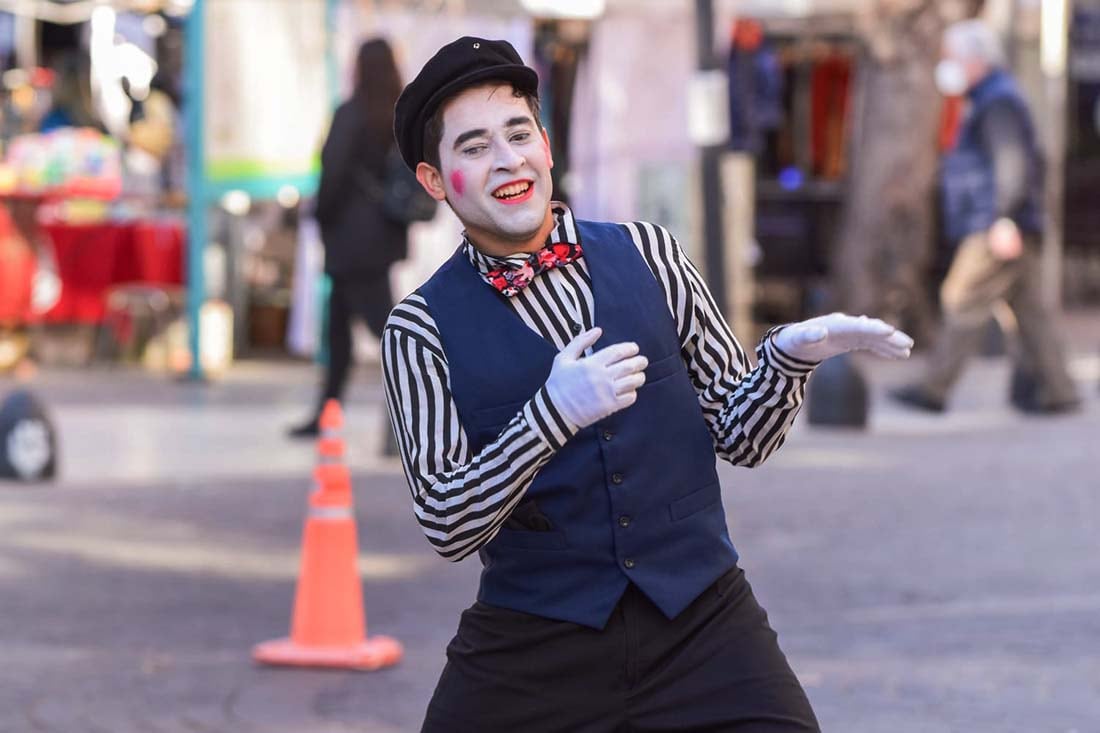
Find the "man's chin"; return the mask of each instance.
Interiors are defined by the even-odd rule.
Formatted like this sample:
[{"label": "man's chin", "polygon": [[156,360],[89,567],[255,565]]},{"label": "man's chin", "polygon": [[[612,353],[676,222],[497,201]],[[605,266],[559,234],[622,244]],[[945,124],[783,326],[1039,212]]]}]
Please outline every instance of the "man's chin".
[{"label": "man's chin", "polygon": [[[547,214],[533,211],[530,214],[496,222],[499,236],[516,241],[524,241],[538,234],[545,223]],[[548,203],[544,208],[548,212]]]}]

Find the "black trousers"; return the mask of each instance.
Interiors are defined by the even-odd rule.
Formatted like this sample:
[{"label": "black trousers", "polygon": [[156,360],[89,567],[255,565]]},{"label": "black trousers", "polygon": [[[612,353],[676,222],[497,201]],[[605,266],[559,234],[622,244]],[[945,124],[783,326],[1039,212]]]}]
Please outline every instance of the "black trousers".
[{"label": "black trousers", "polygon": [[651,731],[765,733],[820,731],[814,713],[741,569],[733,568],[671,622],[634,585],[629,587],[605,628],[598,630],[477,603],[462,614],[457,633],[447,650],[448,660],[428,708],[422,731],[429,733],[618,733]]},{"label": "black trousers", "polygon": [[394,304],[389,281],[388,268],[350,278],[332,278],[329,300],[329,318],[328,323],[329,357],[320,403],[321,407],[327,399],[342,399],[352,361],[352,323],[354,318],[362,318],[375,336],[381,336],[387,317]]}]

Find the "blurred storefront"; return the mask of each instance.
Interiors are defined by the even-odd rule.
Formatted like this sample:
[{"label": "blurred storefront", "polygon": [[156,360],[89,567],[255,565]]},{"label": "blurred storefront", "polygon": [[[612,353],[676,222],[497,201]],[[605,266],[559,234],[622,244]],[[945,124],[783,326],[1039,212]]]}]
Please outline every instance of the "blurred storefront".
[{"label": "blurred storefront", "polygon": [[[706,268],[699,145],[690,134],[698,30],[694,3],[659,0],[303,0],[283,4],[262,0],[123,0],[102,4],[39,0],[21,4],[21,15],[0,11],[0,59],[3,63],[0,188],[7,216],[0,219],[0,328],[59,332],[84,327],[61,355],[71,361],[128,359],[175,371],[187,369],[199,347],[188,338],[186,322],[200,319],[213,370],[225,367],[232,358],[314,358],[323,352],[321,248],[310,213],[320,150],[331,110],[350,90],[352,61],[359,42],[377,34],[394,44],[406,81],[440,45],[464,34],[508,39],[541,74],[544,120],[554,145],[556,190],[582,218],[657,221],[672,230],[695,262]],[[862,53],[859,0],[714,0],[714,49],[726,78],[727,152],[753,160],[750,257],[754,318],[762,324],[799,317],[813,309],[828,272],[850,186],[852,118]],[[1099,0],[1076,0],[1068,24],[1070,47],[1065,179],[1065,260],[1066,299],[1100,298],[1095,192],[1100,176]],[[412,226],[409,259],[392,270],[397,297],[414,289],[453,251],[461,226],[445,206],[433,221]],[[203,88],[198,117],[189,117],[184,57],[188,38],[198,38]],[[197,36],[185,33],[186,15],[199,6],[206,16]],[[39,233],[49,244],[46,267],[30,258]],[[188,146],[201,146],[201,166],[188,172]],[[51,259],[59,292],[27,283],[48,280]],[[1040,6],[1039,0],[990,0],[993,5]],[[198,235],[188,244],[187,216]]]},{"label": "blurred storefront", "polygon": [[178,83],[180,14],[187,8],[172,2],[133,3],[134,10],[117,12],[111,6],[25,3],[0,14],[0,204],[0,275],[4,296],[0,311],[0,368],[17,362],[29,343],[28,328],[35,331],[38,356],[41,360],[86,361],[107,344],[112,328],[121,335],[134,324],[112,323],[113,308],[136,286],[158,289],[165,321],[182,298],[183,222],[178,210],[184,197],[183,156],[178,117],[180,97]]},{"label": "blurred storefront", "polygon": [[[192,136],[185,113],[184,28],[194,0],[128,0],[110,3],[74,3],[40,0],[0,9],[0,62],[3,66],[0,144],[0,369],[16,364],[33,344],[34,358],[45,364],[135,363],[159,370],[182,371],[189,367],[187,205],[189,197],[188,157]],[[283,355],[298,229],[297,206],[316,178],[316,155],[328,111],[325,75],[325,2],[303,3],[313,22],[303,22],[292,13],[264,13],[266,2],[215,3],[209,12],[221,32],[209,36],[202,56],[215,71],[207,105],[204,196],[212,199],[201,263],[206,304],[203,314],[212,369],[224,368],[235,355]],[[313,71],[296,75],[317,92],[314,99],[285,95],[298,91],[277,60]],[[302,55],[296,34],[281,32],[288,24],[311,30],[312,46]],[[257,15],[272,33],[256,35]],[[264,101],[284,100],[276,115]]]}]

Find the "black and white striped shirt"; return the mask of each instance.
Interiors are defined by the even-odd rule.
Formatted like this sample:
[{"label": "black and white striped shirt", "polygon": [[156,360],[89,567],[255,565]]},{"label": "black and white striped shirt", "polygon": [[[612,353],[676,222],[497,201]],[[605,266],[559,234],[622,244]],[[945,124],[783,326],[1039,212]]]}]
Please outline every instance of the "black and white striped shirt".
[{"label": "black and white striped shirt", "polygon": [[[544,387],[517,413],[497,439],[475,455],[460,423],[450,390],[448,365],[437,327],[419,290],[398,303],[390,315],[382,337],[382,358],[387,399],[419,522],[436,552],[453,561],[460,560],[488,542],[518,503],[542,466],[578,431],[553,405]],[[811,365],[795,360],[775,347],[769,336],[757,347],[758,366],[754,369],[712,300],[702,278],[666,229],[645,222],[623,225],[665,293],[679,336],[682,355],[712,436],[717,454],[735,465],[757,466],[781,445],[801,405]],[[576,262],[544,272],[508,301],[517,315],[532,329],[560,349],[574,337],[570,325],[593,326],[594,300],[588,267],[582,255]],[[556,223],[548,243],[578,241],[573,215],[562,203],[551,204]],[[472,264],[483,274],[504,260],[481,253],[466,239],[465,250]],[[522,262],[528,255],[522,253],[512,256]]]}]

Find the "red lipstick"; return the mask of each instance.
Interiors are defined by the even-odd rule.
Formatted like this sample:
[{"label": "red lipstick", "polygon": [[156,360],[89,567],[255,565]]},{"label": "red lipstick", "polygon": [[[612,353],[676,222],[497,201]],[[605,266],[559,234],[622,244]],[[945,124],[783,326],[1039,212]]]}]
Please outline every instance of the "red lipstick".
[{"label": "red lipstick", "polygon": [[533,196],[534,190],[534,182],[527,179],[518,179],[501,185],[494,190],[494,194],[497,192],[512,186],[526,184],[527,188],[524,192],[516,196],[506,198],[502,198],[494,195],[493,198],[503,204],[517,204],[522,203],[528,200]]}]

